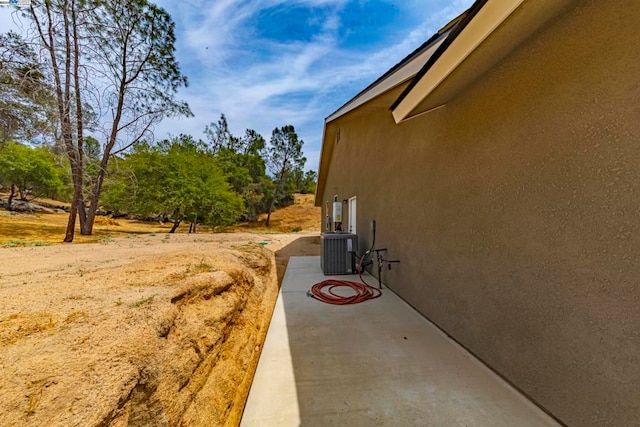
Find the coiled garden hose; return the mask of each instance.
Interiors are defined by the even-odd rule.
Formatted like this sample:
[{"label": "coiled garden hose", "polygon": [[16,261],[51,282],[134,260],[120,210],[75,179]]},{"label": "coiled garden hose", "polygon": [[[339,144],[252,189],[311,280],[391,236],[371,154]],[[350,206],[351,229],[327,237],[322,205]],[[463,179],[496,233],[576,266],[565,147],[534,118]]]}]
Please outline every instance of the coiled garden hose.
[{"label": "coiled garden hose", "polygon": [[[370,286],[366,284],[349,281],[330,279],[312,285],[312,289],[308,292],[308,296],[323,302],[334,305],[342,305],[355,304],[380,297],[382,293],[379,289]],[[347,288],[355,291],[355,294],[350,296],[344,296],[334,293],[335,288]]]},{"label": "coiled garden hose", "polygon": [[[335,305],[344,305],[355,304],[380,297],[383,294],[381,290],[367,284],[362,277],[363,267],[364,260],[367,254],[361,257],[358,267],[359,276],[362,283],[333,279],[328,279],[313,285],[310,291],[307,292],[307,296],[311,297],[325,303]],[[355,295],[344,296],[334,293],[336,288],[347,288],[355,291]]]}]

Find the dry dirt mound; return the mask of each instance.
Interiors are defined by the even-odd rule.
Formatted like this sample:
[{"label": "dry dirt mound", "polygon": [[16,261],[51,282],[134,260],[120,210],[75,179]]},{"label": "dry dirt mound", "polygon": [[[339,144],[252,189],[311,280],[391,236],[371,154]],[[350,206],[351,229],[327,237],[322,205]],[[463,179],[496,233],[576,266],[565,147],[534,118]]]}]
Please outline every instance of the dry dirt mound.
[{"label": "dry dirt mound", "polygon": [[112,426],[135,425],[169,426],[180,425],[198,426],[237,425],[277,293],[275,265],[272,253],[257,243],[266,237],[235,234],[216,236],[155,236],[124,238],[105,245],[85,245],[0,249],[3,264],[0,283],[0,346],[0,426]]}]

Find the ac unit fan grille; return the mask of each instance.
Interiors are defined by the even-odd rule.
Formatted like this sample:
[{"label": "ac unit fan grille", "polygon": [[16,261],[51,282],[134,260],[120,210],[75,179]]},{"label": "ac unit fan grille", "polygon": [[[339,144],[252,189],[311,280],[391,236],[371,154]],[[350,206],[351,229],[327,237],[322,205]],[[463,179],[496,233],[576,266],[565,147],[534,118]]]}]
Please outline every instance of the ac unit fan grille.
[{"label": "ac unit fan grille", "polygon": [[321,237],[321,269],[325,275],[329,275],[354,274],[354,258],[353,253],[357,251],[357,235],[351,234],[323,234]]}]

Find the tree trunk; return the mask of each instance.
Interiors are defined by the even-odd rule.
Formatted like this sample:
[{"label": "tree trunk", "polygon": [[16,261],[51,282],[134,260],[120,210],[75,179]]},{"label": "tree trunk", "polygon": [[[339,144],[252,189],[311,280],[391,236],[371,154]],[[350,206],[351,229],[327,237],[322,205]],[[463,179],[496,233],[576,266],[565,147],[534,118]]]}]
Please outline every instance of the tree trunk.
[{"label": "tree trunk", "polygon": [[286,171],[286,167],[283,167],[280,172],[278,181],[278,185],[274,194],[274,195],[271,200],[270,207],[269,206],[268,215],[265,224],[266,227],[269,227],[270,220],[270,216],[272,212],[275,202],[276,197],[280,194],[281,191],[283,186],[283,182]]},{"label": "tree trunk", "polygon": [[[84,198],[82,196],[78,204],[78,214],[80,221],[81,229],[81,233],[82,235],[82,231],[87,229],[89,222],[88,224],[87,210],[85,204]],[[85,235],[87,235],[85,230]]]},{"label": "tree trunk", "polygon": [[[111,128],[111,132],[103,153],[95,185],[94,186],[87,214],[87,221],[86,226],[82,231],[82,235],[91,235],[103,183],[106,173],[108,161],[112,150],[116,143],[122,114],[127,86],[126,48],[125,44],[125,50],[121,65],[122,67],[122,73],[119,77],[118,102],[115,111],[115,116]],[[180,222],[170,231],[173,233],[181,221]]]},{"label": "tree trunk", "polygon": [[84,130],[83,123],[84,119],[83,108],[80,89],[81,85],[79,73],[80,59],[79,37],[78,34],[78,22],[76,14],[76,1],[72,0],[71,5],[71,19],[73,38],[73,48],[72,50],[69,41],[69,37],[67,34],[67,49],[73,53],[73,75],[75,87],[75,99],[77,151],[77,164],[74,172],[78,175],[77,179],[80,184],[80,193],[77,207],[79,215],[81,228],[81,234],[84,235],[88,225],[84,199],[82,193],[84,186],[84,138],[83,134]]},{"label": "tree trunk", "polygon": [[82,182],[83,178],[82,173],[82,167],[78,165],[75,151],[71,153],[74,157],[69,158],[72,170],[72,177],[74,188],[74,194],[70,210],[64,241],[66,243],[71,243],[74,239],[76,219],[79,215],[80,219],[81,229],[86,223],[86,213],[84,205],[84,201],[82,195]]},{"label": "tree trunk", "polygon": [[[60,73],[54,65],[54,71],[57,77],[55,85],[60,87],[58,94],[58,103],[64,105],[60,108],[62,123],[62,135],[70,160],[73,178],[74,190],[74,197],[71,208],[64,241],[69,243],[73,241],[75,230],[75,223],[79,207],[79,203],[82,197],[82,181],[77,179],[78,174],[82,172],[82,163],[73,140],[71,113],[71,64],[72,58],[69,22],[67,7],[63,7],[62,12],[64,24],[64,33],[65,39],[64,50],[65,54],[64,71],[64,95],[62,92],[62,85],[59,79]],[[55,57],[53,38],[51,38],[50,50],[52,58]],[[53,29],[49,28],[50,37],[53,33]],[[52,21],[51,15],[49,15],[49,25]],[[47,8],[51,7],[47,4]]]},{"label": "tree trunk", "polygon": [[76,220],[78,216],[80,218],[81,229],[84,223],[86,225],[86,213],[82,196],[82,187],[78,180],[83,178],[77,176],[78,168],[77,168],[73,168],[74,194],[70,209],[68,222],[64,240],[65,243],[71,243],[74,239]]},{"label": "tree trunk", "polygon": [[[64,68],[58,63],[57,52],[60,47],[56,46],[54,35],[55,31],[53,21],[52,2],[44,2],[45,9],[47,17],[45,30],[32,6],[30,11],[36,25],[39,36],[49,54],[55,85],[56,101],[61,127],[61,138],[70,161],[74,184],[74,198],[70,211],[64,242],[73,242],[76,217],[78,210],[79,202],[82,198],[82,181],[77,181],[78,169],[82,175],[82,164],[78,163],[79,159],[73,139],[70,105],[71,91],[71,48],[67,10],[63,9],[65,40],[65,59]],[[60,78],[63,71],[65,79]]]},{"label": "tree trunk", "polygon": [[182,221],[181,219],[179,220],[175,220],[172,229],[168,232],[171,234],[175,233],[175,232],[179,226]]},{"label": "tree trunk", "polygon": [[74,196],[74,200],[71,205],[69,215],[67,227],[63,243],[69,243],[73,242],[76,222],[77,212],[78,211],[76,201]]},{"label": "tree trunk", "polygon": [[10,209],[12,204],[12,202],[16,194],[17,186],[16,184],[12,184],[11,186],[11,190],[10,195],[8,201],[8,209]]},{"label": "tree trunk", "polygon": [[268,211],[267,220],[266,218],[265,226],[268,227],[269,227],[270,220],[270,216],[272,212],[275,201],[275,196],[274,196],[271,201]]},{"label": "tree trunk", "polygon": [[197,215],[196,214],[193,220],[190,225],[189,232],[189,234],[195,234],[196,232],[197,219]]},{"label": "tree trunk", "polygon": [[93,226],[95,221],[96,211],[97,210],[93,209],[93,204],[89,204],[91,205],[86,209],[86,221],[85,225],[81,228],[81,235],[92,235],[93,231]]}]

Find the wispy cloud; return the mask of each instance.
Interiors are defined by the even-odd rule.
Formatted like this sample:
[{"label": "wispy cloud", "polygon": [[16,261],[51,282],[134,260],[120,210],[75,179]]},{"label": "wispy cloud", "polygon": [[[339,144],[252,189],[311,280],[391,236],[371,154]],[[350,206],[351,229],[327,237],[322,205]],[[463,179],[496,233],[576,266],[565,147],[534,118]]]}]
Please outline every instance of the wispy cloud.
[{"label": "wispy cloud", "polygon": [[[400,2],[380,0],[193,0],[186,2],[160,0],[159,4],[170,12],[177,25],[177,54],[183,71],[189,78],[191,86],[181,91],[180,97],[189,103],[196,117],[165,121],[156,127],[155,138],[164,138],[169,134],[188,133],[201,138],[205,126],[224,113],[228,118],[232,131],[240,136],[246,128],[254,128],[268,139],[274,127],[292,123],[305,142],[305,153],[308,159],[307,168],[314,169],[318,163],[324,118],[430,37],[435,31],[470,5],[473,0],[407,0]],[[10,14],[0,9],[0,31],[13,26]],[[299,33],[285,34],[290,27]],[[362,16],[354,16],[355,10]]]},{"label": "wispy cloud", "polygon": [[[242,1],[227,0],[214,2],[192,2],[187,8],[165,2],[183,31],[179,54],[186,66],[185,70],[192,80],[192,86],[183,94],[191,105],[197,117],[181,124],[163,124],[167,129],[188,128],[191,133],[198,134],[206,124],[217,119],[220,113],[226,113],[234,133],[241,134],[246,127],[254,128],[268,138],[272,128],[286,124],[293,124],[304,140],[309,169],[317,167],[324,118],[423,42],[442,26],[469,6],[472,0],[433,1],[426,5],[424,1],[406,1],[402,7],[400,25],[413,21],[410,27],[396,31],[401,37],[377,37],[381,40],[370,45],[347,46],[343,39],[348,21],[343,13],[348,0],[300,0],[294,1],[272,0]],[[289,8],[299,6],[321,11],[323,23],[305,42],[262,38],[254,26],[263,12],[285,6]],[[377,28],[370,28],[373,35]]]}]

